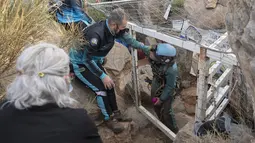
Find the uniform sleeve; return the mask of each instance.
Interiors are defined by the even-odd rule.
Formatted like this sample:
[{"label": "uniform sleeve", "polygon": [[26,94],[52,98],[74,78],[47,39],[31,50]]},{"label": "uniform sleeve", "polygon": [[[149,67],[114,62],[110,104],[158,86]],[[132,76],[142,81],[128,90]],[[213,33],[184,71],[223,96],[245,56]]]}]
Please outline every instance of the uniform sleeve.
[{"label": "uniform sleeve", "polygon": [[173,66],[168,68],[165,78],[166,78],[166,84],[160,97],[160,100],[163,101],[168,100],[166,99],[170,96],[173,96],[174,91],[176,82],[176,78],[178,73],[176,62]]},{"label": "uniform sleeve", "polygon": [[126,43],[136,49],[141,49],[146,55],[150,55],[149,54],[150,49],[149,46],[146,46],[140,42],[139,42],[135,39],[129,34],[127,32],[123,34],[122,35],[120,38],[120,40],[124,41]]},{"label": "uniform sleeve", "polygon": [[87,42],[88,42],[84,50],[85,51],[84,54],[84,59],[85,63],[84,63],[87,68],[95,75],[101,79],[102,79],[106,76],[106,72],[105,74],[104,71],[99,68],[97,64],[93,59],[91,56],[92,55],[100,49],[100,43],[101,41],[99,37],[96,33],[92,33],[94,34],[88,34],[88,36],[86,38]]}]

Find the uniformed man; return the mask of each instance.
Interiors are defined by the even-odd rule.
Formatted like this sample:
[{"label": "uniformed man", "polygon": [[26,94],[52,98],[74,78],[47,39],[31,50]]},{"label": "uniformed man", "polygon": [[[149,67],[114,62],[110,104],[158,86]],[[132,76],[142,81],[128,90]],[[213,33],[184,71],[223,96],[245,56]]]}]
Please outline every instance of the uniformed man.
[{"label": "uniformed man", "polygon": [[147,55],[149,58],[149,62],[150,62],[153,74],[153,78],[151,84],[151,96],[154,103],[154,109],[161,122],[165,124],[169,129],[175,133],[179,132],[178,131],[178,127],[177,127],[174,115],[172,108],[172,104],[174,100],[174,92],[176,85],[176,80],[178,72],[177,65],[175,61],[176,53],[176,49],[172,46],[169,44],[159,44]]},{"label": "uniformed man", "polygon": [[114,83],[111,77],[107,74],[102,66],[104,58],[112,48],[114,44],[115,38],[117,38],[124,41],[128,44],[135,48],[142,49],[145,53],[149,53],[150,48],[144,45],[132,38],[133,37],[126,32],[127,21],[127,17],[123,9],[117,8],[111,12],[110,16],[105,20],[95,23],[88,27],[83,31],[85,39],[88,41],[82,49],[78,49],[72,48],[69,54],[75,75],[92,90],[96,93],[98,106],[100,107],[101,111],[104,116],[104,120],[107,126],[111,129],[116,133],[122,132],[124,128],[117,122],[123,119],[117,105],[115,93],[114,88]]}]

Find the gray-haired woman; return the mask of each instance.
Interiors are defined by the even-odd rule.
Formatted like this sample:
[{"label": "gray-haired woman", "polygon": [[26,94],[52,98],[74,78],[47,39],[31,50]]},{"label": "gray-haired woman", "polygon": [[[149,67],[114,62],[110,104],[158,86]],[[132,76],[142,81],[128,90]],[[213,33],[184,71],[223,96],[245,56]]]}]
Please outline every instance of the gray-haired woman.
[{"label": "gray-haired woman", "polygon": [[30,143],[101,143],[101,139],[99,135],[96,127],[92,120],[89,117],[84,109],[77,109],[73,108],[77,102],[69,96],[69,57],[63,50],[54,45],[46,43],[40,43],[24,50],[18,58],[16,68],[19,74],[16,78],[10,85],[7,90],[6,102],[1,105],[0,114],[0,122],[1,132],[0,143],[15,143],[19,142]]}]

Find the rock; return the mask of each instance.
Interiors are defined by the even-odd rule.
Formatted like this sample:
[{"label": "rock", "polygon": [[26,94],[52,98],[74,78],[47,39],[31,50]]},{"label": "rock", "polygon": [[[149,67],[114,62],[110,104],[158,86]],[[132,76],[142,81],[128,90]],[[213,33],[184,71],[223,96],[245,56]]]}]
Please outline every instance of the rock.
[{"label": "rock", "polygon": [[132,142],[132,134],[130,133],[134,132],[132,130],[133,126],[131,121],[131,123],[129,122],[121,122],[122,126],[123,125],[125,129],[122,133],[118,134],[114,134],[111,130],[104,126],[100,127],[99,128],[99,133],[104,143],[128,143]]},{"label": "rock", "polygon": [[180,97],[181,96],[176,96],[175,98],[172,106],[175,114],[181,112],[183,113],[187,111],[185,111],[184,103]]},{"label": "rock", "polygon": [[177,61],[176,59],[177,63],[179,72],[179,77],[182,81],[184,80],[188,80],[188,79],[190,76],[190,71],[192,64],[192,56],[193,52],[183,49],[184,48],[175,47],[177,52]]},{"label": "rock", "polygon": [[197,137],[195,136],[193,132],[194,120],[192,120],[189,122],[181,129],[180,130],[177,134],[175,140],[174,139],[173,143],[187,143],[187,142],[191,143],[195,143],[196,140],[197,142],[202,141]]},{"label": "rock", "polygon": [[135,108],[137,107],[130,107],[124,112],[126,113],[124,113],[126,117],[131,118],[132,118],[133,121],[135,126],[134,125],[135,130],[141,129],[144,128],[150,124],[150,121]]},{"label": "rock", "polygon": [[182,100],[186,103],[194,105],[196,104],[196,100],[197,96],[196,94],[197,88],[195,87],[189,87],[191,88],[184,89],[182,90],[181,95]]},{"label": "rock", "polygon": [[194,120],[194,118],[190,116],[186,115],[188,114],[180,113],[176,113],[175,116],[176,122],[179,129],[183,128],[189,121]]},{"label": "rock", "polygon": [[230,0],[218,0],[218,4],[223,6],[226,7],[227,7],[228,3]]},{"label": "rock", "polygon": [[[140,66],[138,69],[138,76],[139,88],[141,97],[141,101],[146,104],[149,105],[151,105],[151,96],[150,98],[151,92],[151,88],[145,80],[148,76],[149,79],[152,79],[153,76],[151,67],[149,66],[151,65],[143,65],[145,66]],[[134,101],[135,97],[135,92],[134,90],[132,81],[130,81],[127,85],[125,91],[125,95],[131,95]]]},{"label": "rock", "polygon": [[255,102],[255,89],[253,88],[255,85],[255,72],[253,66],[253,59],[255,56],[255,32],[254,28],[255,22],[254,16],[255,14],[255,1],[253,0],[230,0],[228,6],[228,13],[226,17],[226,23],[227,27],[229,44],[230,44],[233,51],[236,56],[241,68],[246,81],[250,88],[249,87],[247,92],[251,94],[247,94],[252,97],[253,107],[253,119],[255,116],[255,105],[254,100]]},{"label": "rock", "polygon": [[190,19],[190,20],[192,24],[193,25],[199,28],[206,29],[210,29],[210,30],[214,29],[218,29],[225,28],[225,16],[227,12],[227,7],[225,7],[221,5],[217,5],[217,6],[215,9],[209,10],[205,8],[205,4],[204,0],[185,0],[184,3],[184,8],[187,12],[188,13],[188,17],[186,18]]},{"label": "rock", "polygon": [[132,69],[131,56],[127,48],[120,44],[115,43],[114,47],[112,49],[108,54],[106,57],[107,61],[103,68],[105,68],[107,72],[114,81],[116,86],[115,88],[117,95],[122,96],[124,92],[126,84],[131,81],[131,71]]},{"label": "rock", "polygon": [[254,140],[254,138],[251,134],[250,130],[246,127],[242,125],[231,125],[231,132],[233,133],[230,133],[229,138],[225,138],[227,137],[216,133],[215,135],[211,134],[206,135],[202,137],[198,137],[194,135],[193,130],[194,124],[194,120],[192,120],[186,124],[177,134],[176,139],[175,137],[174,143],[214,143],[218,142],[219,143],[251,143],[252,140]]},{"label": "rock", "polygon": [[184,88],[189,88],[191,85],[191,81],[187,80],[183,80],[182,82],[181,80],[181,86]]},{"label": "rock", "polygon": [[139,74],[143,75],[144,74],[150,78],[151,80],[153,76],[153,75],[151,66],[149,65],[146,65],[142,66],[138,68]]},{"label": "rock", "polygon": [[90,114],[96,114],[98,108],[95,99],[96,96],[95,95],[90,89],[86,87],[84,83],[83,83],[79,80],[76,77],[74,81],[72,81],[73,91],[71,92],[71,96],[79,102],[79,107],[81,108],[85,108],[88,112]]},{"label": "rock", "polygon": [[184,103],[185,111],[188,113],[186,114],[193,115],[195,114],[196,106],[197,105],[192,104]]},{"label": "rock", "polygon": [[183,91],[181,93],[181,97],[184,103],[184,105],[185,109],[188,114],[193,114],[195,113],[196,103],[197,96],[196,93],[197,88],[195,87],[189,87],[191,88],[183,89]]},{"label": "rock", "polygon": [[250,129],[246,126],[239,124],[240,125],[232,124],[231,129],[230,136],[229,134],[231,141],[232,139],[232,143],[251,143],[252,139],[255,139],[252,134],[251,131],[251,129]]},{"label": "rock", "polygon": [[208,9],[212,9],[216,8],[217,4],[217,1],[219,0],[205,0],[207,10]]},{"label": "rock", "polygon": [[[151,90],[150,92],[151,88],[148,84],[149,83],[145,82],[146,77],[148,77],[148,75],[144,74],[140,75],[139,74],[138,80],[139,78],[139,87],[141,99],[142,102],[147,105],[151,105],[152,104],[151,101],[151,96],[150,98]],[[129,82],[126,87],[125,94],[126,95],[130,95],[134,101],[135,98],[135,93],[134,89],[132,85],[132,82]]]}]

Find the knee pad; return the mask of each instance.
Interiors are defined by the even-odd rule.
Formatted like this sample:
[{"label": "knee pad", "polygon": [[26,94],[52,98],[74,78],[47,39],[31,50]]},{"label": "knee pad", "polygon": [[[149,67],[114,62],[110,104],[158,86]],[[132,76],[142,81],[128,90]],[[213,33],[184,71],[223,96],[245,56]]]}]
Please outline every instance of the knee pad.
[{"label": "knee pad", "polygon": [[99,91],[95,93],[97,94],[95,95],[100,96],[107,96],[107,92],[103,91]]}]

